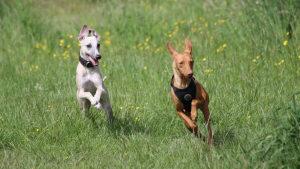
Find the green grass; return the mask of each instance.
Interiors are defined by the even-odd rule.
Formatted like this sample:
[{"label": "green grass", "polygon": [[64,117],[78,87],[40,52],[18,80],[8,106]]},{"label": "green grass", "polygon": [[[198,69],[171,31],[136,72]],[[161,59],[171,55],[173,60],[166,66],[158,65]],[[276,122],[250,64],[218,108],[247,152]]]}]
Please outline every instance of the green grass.
[{"label": "green grass", "polygon": [[[71,1],[5,0],[0,2],[0,168],[299,168],[300,164],[300,112],[299,108],[300,74],[299,12],[300,5],[296,0],[286,1],[225,1],[167,0],[163,1],[155,0],[138,1],[134,0],[119,1],[115,0],[110,1],[90,0],[86,2],[77,0]],[[207,145],[194,137],[185,127],[182,121],[176,114],[170,95],[170,81],[172,74],[172,60],[165,43],[169,40],[176,49],[183,51],[184,41],[188,36],[193,43],[194,70],[196,79],[205,87],[210,97],[210,107],[214,137],[214,149],[209,149]],[[102,59],[100,65],[101,74],[107,77],[105,84],[109,91],[116,120],[110,125],[104,113],[91,109],[95,122],[82,115],[76,97],[75,73],[78,60],[79,47],[77,37],[83,23],[94,29],[101,35],[101,49]],[[203,117],[200,111],[198,124],[202,133],[207,134]]]}]

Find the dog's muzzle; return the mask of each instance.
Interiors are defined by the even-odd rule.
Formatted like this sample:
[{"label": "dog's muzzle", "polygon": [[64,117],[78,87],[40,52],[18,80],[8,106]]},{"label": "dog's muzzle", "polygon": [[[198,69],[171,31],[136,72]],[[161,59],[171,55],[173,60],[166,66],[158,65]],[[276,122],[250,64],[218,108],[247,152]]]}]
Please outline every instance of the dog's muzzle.
[{"label": "dog's muzzle", "polygon": [[95,57],[97,58],[95,59],[100,60],[102,56],[100,54]]}]

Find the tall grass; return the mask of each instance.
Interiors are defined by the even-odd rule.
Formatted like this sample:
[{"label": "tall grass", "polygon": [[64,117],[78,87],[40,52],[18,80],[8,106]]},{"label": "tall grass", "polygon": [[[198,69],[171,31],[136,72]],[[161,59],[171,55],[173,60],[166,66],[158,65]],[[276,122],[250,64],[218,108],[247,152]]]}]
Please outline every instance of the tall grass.
[{"label": "tall grass", "polygon": [[[299,168],[299,105],[300,45],[298,40],[299,34],[299,4],[296,0],[286,1],[224,1],[168,0],[164,1],[152,0],[140,1],[132,0],[120,1],[116,0],[108,1],[93,0],[85,1],[69,1],[5,0],[0,3],[0,168],[174,168]],[[170,95],[170,81],[172,74],[172,59],[166,48],[166,42],[170,41],[175,48],[182,52],[185,38],[190,38],[193,44],[194,70],[196,79],[205,87],[211,98],[210,106],[214,139],[214,149],[209,149],[207,145],[194,137],[188,132],[180,118],[176,114]],[[78,45],[77,36],[83,23],[94,29],[101,35],[101,49],[102,59],[99,66],[102,74],[108,77],[105,83],[109,91],[116,120],[111,126],[103,113],[91,108],[95,121],[82,115],[76,99],[75,73],[78,62]],[[204,119],[199,111],[199,126],[202,133],[207,134]]]}]

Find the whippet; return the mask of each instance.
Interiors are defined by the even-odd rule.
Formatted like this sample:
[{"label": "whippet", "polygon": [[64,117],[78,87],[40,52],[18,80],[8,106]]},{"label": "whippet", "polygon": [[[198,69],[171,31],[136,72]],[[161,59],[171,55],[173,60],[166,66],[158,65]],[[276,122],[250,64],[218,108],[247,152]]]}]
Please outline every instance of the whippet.
[{"label": "whippet", "polygon": [[[77,94],[77,98],[80,106],[82,109],[82,113],[85,114],[89,111],[90,105],[92,105],[99,110],[104,110],[111,121],[114,115],[113,114],[110,101],[108,92],[103,82],[104,82],[101,75],[98,65],[99,64],[98,60],[102,58],[99,52],[100,44],[100,35],[94,30],[89,30],[85,24],[81,30],[78,39],[81,45],[81,48],[79,54],[79,61],[76,72]],[[91,33],[92,36],[89,37],[87,36]]]}]

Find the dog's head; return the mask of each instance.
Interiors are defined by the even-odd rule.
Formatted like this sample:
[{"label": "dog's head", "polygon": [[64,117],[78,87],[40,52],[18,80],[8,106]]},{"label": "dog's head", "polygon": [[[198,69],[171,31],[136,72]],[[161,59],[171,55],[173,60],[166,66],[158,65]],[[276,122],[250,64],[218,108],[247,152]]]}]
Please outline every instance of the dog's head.
[{"label": "dog's head", "polygon": [[[100,46],[100,35],[94,30],[89,30],[87,26],[88,25],[83,25],[83,26],[78,37],[78,39],[81,45],[81,53],[83,56],[85,58],[90,60],[94,66],[97,66],[99,64],[98,61],[100,58],[101,60],[101,56],[99,52]],[[87,36],[91,33],[92,36],[89,37]]]},{"label": "dog's head", "polygon": [[169,51],[172,56],[173,62],[173,67],[174,73],[177,73],[181,78],[190,79],[193,77],[193,65],[194,61],[192,55],[191,56],[192,50],[192,45],[190,40],[186,38],[185,43],[185,49],[183,53],[180,53],[171,46],[170,42],[167,42],[167,46]]}]

